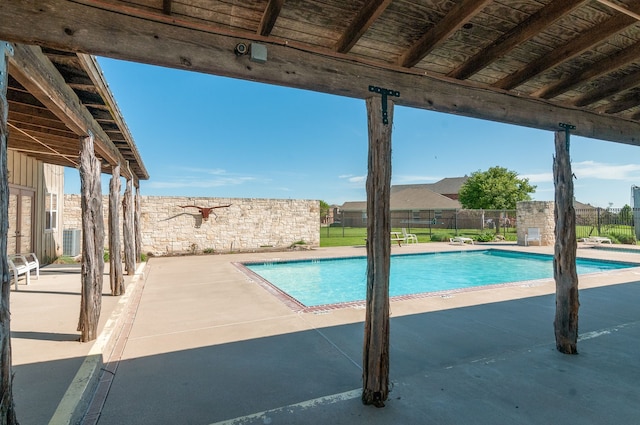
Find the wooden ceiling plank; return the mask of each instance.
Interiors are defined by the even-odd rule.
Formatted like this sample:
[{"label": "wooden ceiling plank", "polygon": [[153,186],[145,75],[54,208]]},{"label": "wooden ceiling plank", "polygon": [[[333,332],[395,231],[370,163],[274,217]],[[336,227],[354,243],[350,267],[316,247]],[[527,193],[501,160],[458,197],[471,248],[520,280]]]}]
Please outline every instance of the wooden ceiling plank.
[{"label": "wooden ceiling plank", "polygon": [[13,66],[10,70],[15,79],[65,123],[79,137],[90,130],[95,134],[96,149],[105,160],[112,164],[125,161],[98,124],[82,104],[73,90],[69,87],[50,61],[46,58],[39,47],[15,44],[14,48],[15,52],[9,61]]},{"label": "wooden ceiling plank", "polygon": [[547,86],[533,93],[532,96],[547,99],[551,99],[588,81],[612,72],[637,60],[640,56],[640,43],[636,43],[620,51],[597,62],[575,74],[571,75],[552,85]]},{"label": "wooden ceiling plank", "polygon": [[397,63],[399,66],[410,68],[416,65],[434,49],[442,43],[476,15],[488,4],[494,0],[463,0],[455,5],[436,25],[432,27],[414,44],[402,55],[398,58]]},{"label": "wooden ceiling plank", "polygon": [[39,126],[45,129],[62,131],[68,134],[72,134],[64,124],[58,120],[52,120],[33,115],[23,111],[11,107],[10,103],[9,117],[9,121],[15,124],[22,124]]},{"label": "wooden ceiling plank", "polygon": [[269,0],[266,7],[259,25],[257,32],[260,35],[265,36],[269,36],[271,33],[284,3],[284,0]]},{"label": "wooden ceiling plank", "polygon": [[586,106],[621,92],[628,90],[637,86],[640,84],[640,70],[628,74],[623,77],[612,80],[606,84],[599,86],[597,89],[587,93],[575,101],[573,105],[580,107]]},{"label": "wooden ceiling plank", "polygon": [[43,147],[45,152],[49,152],[56,155],[57,156],[61,156],[66,157],[57,150],[51,147],[50,143],[45,143],[40,140],[37,138],[31,135],[27,132],[17,127],[10,123],[8,123],[8,126],[21,133],[25,136],[31,139],[38,144]]},{"label": "wooden ceiling plank", "polygon": [[450,77],[463,80],[468,78],[491,63],[502,57],[517,46],[530,39],[568,13],[569,13],[586,2],[586,0],[555,0],[545,6],[508,32],[503,35],[447,75]]},{"label": "wooden ceiling plank", "polygon": [[[565,45],[559,47],[531,62],[521,69],[498,81],[491,86],[505,90],[510,90],[527,81],[533,78],[539,74],[559,64],[577,56],[596,45],[601,43],[605,39],[612,36],[637,22],[635,19],[623,14],[618,14],[604,22],[591,28]],[[634,0],[634,5],[640,5],[640,0]]]},{"label": "wooden ceiling plank", "polygon": [[390,4],[392,0],[373,0],[371,1],[367,1],[362,9],[361,8],[356,17],[352,20],[349,26],[341,36],[334,46],[334,51],[341,53],[348,53],[369,28],[379,17]]},{"label": "wooden ceiling plank", "polygon": [[627,110],[640,105],[640,92],[634,91],[624,96],[620,99],[615,100],[612,104],[605,108],[604,109],[604,113],[611,114],[616,114]]},{"label": "wooden ceiling plank", "polygon": [[[308,50],[294,42],[268,41],[270,61],[260,64],[251,63],[248,57],[238,57],[232,52],[238,42],[252,39],[245,34],[238,36],[201,30],[153,20],[149,17],[134,16],[63,0],[25,0],[18,2],[0,2],[0,16],[8,18],[0,27],[0,38],[16,42],[26,42],[79,51],[120,59],[129,60],[241,79],[364,99],[370,96],[368,88],[372,83],[400,91],[401,97],[394,99],[397,105],[413,107],[553,131],[557,131],[559,118],[576,126],[575,135],[636,145],[640,145],[640,123],[575,108],[568,104],[532,98],[472,83],[434,76],[419,70],[407,69],[323,50]],[[27,29],[23,22],[32,22]]]}]

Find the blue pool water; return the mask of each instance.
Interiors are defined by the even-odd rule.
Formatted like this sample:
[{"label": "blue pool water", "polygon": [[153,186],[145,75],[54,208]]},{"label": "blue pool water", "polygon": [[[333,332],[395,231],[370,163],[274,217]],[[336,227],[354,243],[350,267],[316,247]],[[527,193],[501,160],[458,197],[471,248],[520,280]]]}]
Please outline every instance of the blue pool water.
[{"label": "blue pool water", "polygon": [[[553,257],[549,255],[528,254],[497,250],[399,255],[391,256],[390,296],[396,296],[457,289],[503,283],[549,278],[553,278]],[[353,258],[264,263],[249,263],[245,266],[307,307],[364,300],[366,296],[366,257]],[[629,263],[577,259],[577,274],[584,274],[638,266],[637,264]]]}]

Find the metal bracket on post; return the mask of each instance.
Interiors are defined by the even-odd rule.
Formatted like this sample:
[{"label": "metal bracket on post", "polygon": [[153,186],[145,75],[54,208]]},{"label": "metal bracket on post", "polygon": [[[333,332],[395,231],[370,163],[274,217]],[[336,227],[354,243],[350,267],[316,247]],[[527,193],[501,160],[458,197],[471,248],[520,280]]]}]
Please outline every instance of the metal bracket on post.
[{"label": "metal bracket on post", "polygon": [[566,123],[559,122],[559,126],[565,130],[565,136],[566,150],[569,151],[570,143],[570,131],[576,129],[576,127],[577,126]]},{"label": "metal bracket on post", "polygon": [[379,87],[369,85],[369,91],[381,94],[382,98],[382,114],[383,122],[386,126],[388,123],[387,99],[388,96],[396,97],[400,97],[400,92]]}]

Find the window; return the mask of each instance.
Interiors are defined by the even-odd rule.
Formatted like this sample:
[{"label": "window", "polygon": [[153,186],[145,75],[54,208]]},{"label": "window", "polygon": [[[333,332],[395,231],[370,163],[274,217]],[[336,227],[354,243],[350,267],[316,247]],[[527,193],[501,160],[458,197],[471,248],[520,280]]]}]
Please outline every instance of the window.
[{"label": "window", "polygon": [[366,212],[362,212],[361,219],[362,219],[362,223],[365,224],[367,223],[367,214]]},{"label": "window", "polygon": [[55,230],[57,227],[57,213],[58,209],[57,200],[57,194],[53,193],[47,193],[45,196],[45,230]]}]

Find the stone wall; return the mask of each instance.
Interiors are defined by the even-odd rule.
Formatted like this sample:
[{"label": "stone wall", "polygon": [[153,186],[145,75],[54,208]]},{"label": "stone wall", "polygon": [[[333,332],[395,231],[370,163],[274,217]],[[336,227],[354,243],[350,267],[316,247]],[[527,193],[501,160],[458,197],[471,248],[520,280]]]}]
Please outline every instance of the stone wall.
[{"label": "stone wall", "polygon": [[541,245],[548,246],[555,244],[555,234],[554,201],[523,201],[517,203],[516,213],[517,219],[517,241],[518,245],[525,245],[525,236],[528,228],[539,228],[541,236]]},{"label": "stone wall", "polygon": [[[269,247],[281,248],[290,246],[296,242],[302,241],[315,247],[320,243],[320,217],[319,202],[311,200],[289,200],[267,199],[168,197],[141,196],[142,252],[157,255],[180,253],[247,251]],[[81,229],[80,195],[65,195],[64,229]],[[203,207],[212,207],[230,204],[227,208],[213,209],[206,221],[197,208],[181,208],[180,206],[195,205]],[[106,232],[108,213],[108,196],[104,195],[103,204]],[[105,234],[105,246],[109,237]]]}]

